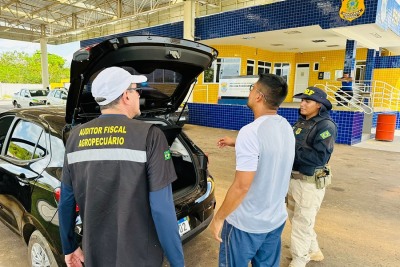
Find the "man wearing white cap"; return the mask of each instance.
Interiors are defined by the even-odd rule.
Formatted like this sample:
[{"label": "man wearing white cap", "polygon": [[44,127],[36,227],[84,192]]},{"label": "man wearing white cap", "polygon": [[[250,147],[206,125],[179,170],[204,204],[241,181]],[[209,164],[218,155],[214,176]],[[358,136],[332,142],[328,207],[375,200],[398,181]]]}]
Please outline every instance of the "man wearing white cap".
[{"label": "man wearing white cap", "polygon": [[[127,71],[118,67],[110,67],[100,72],[92,82],[92,95],[100,106],[101,116],[75,128],[68,137],[61,187],[61,197],[59,207],[60,230],[63,252],[68,266],[82,266],[82,261],[87,266],[162,266],[164,250],[171,266],[184,266],[184,259],[173,200],[171,183],[177,179],[166,138],[160,129],[151,124],[132,119],[140,115],[139,94],[137,90],[137,84],[147,81],[147,77],[140,75],[132,75]],[[83,253],[75,240],[74,228],[75,222],[75,207],[77,203],[83,223]]]}]

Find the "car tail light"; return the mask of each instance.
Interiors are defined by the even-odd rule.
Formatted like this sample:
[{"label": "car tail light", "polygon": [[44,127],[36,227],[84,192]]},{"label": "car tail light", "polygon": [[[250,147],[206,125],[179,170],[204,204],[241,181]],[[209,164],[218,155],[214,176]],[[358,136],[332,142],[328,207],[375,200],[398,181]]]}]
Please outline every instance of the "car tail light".
[{"label": "car tail light", "polygon": [[[59,187],[55,189],[54,192],[54,196],[57,203],[59,203],[61,195],[61,188]],[[76,207],[76,212],[79,212],[79,208],[77,204]]]}]

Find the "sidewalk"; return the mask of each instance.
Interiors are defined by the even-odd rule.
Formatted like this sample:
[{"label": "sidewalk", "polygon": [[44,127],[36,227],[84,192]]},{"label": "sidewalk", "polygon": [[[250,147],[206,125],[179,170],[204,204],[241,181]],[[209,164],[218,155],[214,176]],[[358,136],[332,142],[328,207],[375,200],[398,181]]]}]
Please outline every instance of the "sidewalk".
[{"label": "sidewalk", "polygon": [[395,130],[394,139],[393,141],[379,141],[374,139],[370,139],[363,141],[360,143],[353,145],[353,147],[365,148],[369,149],[385,151],[394,152],[399,152],[400,154],[400,130]]}]

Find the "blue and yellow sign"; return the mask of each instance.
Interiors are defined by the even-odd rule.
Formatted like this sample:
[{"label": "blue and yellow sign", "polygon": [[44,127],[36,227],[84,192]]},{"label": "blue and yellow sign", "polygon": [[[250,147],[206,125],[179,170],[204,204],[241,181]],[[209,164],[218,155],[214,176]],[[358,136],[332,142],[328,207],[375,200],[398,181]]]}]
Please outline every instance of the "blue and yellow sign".
[{"label": "blue and yellow sign", "polygon": [[342,0],[342,4],[340,9],[339,14],[341,18],[348,21],[352,21],[362,16],[365,10],[365,7],[364,0]]}]

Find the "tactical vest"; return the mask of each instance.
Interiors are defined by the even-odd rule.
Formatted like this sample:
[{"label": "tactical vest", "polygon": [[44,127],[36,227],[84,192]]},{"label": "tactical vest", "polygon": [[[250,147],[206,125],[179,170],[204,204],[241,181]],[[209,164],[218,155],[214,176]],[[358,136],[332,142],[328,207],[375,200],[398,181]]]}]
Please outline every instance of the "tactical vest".
[{"label": "tactical vest", "polygon": [[[318,116],[317,116],[309,120],[300,120],[294,124],[293,129],[295,135],[296,141],[295,149],[297,155],[297,151],[302,147],[313,149],[313,148],[309,143],[315,136],[315,131],[313,135],[313,129],[316,129],[315,126],[322,121],[327,120],[334,122],[329,118]],[[315,168],[321,167],[322,168],[324,166],[313,166],[315,167],[309,166],[313,169],[309,171],[311,172],[315,172]],[[303,168],[306,166],[302,166]]]},{"label": "tactical vest", "polygon": [[[83,246],[85,253],[85,265],[98,267],[119,266],[162,266],[162,252],[151,213],[148,197],[148,179],[146,173],[146,140],[151,124],[129,119],[124,116],[110,116],[93,120],[77,128],[67,144],[67,153],[80,152],[88,152],[88,158],[96,158],[96,154],[106,154],[106,160],[89,160],[85,159],[68,165],[74,177],[73,183],[74,193],[79,206],[84,227]],[[125,159],[120,160],[126,149],[136,154]]]}]

